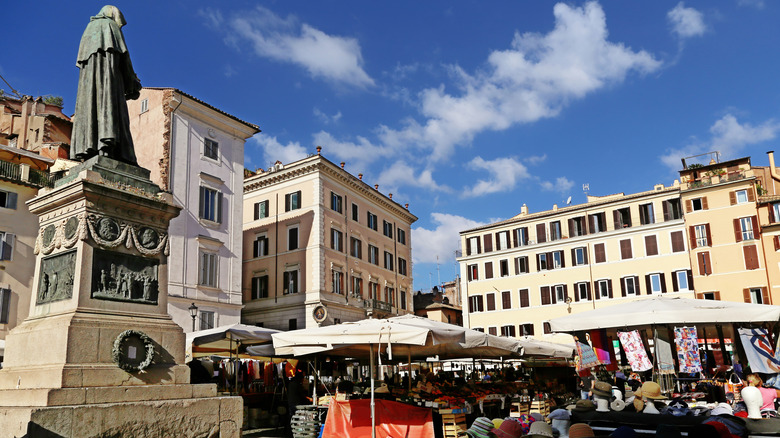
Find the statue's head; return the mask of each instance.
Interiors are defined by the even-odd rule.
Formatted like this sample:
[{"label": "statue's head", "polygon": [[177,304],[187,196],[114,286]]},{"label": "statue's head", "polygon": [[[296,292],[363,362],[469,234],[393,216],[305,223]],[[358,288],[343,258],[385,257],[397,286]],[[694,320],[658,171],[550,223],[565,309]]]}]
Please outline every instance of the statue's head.
[{"label": "statue's head", "polygon": [[110,5],[105,5],[99,12],[98,16],[104,16],[113,20],[120,28],[127,24],[122,13],[116,6]]}]

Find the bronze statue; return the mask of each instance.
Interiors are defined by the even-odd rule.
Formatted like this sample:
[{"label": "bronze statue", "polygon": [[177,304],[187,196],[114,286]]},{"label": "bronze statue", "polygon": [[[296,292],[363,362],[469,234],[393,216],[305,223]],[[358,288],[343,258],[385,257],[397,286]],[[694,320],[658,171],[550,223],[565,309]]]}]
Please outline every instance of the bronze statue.
[{"label": "bronze statue", "polygon": [[77,60],[77,65],[80,69],[71,144],[70,158],[83,161],[97,155],[106,156],[133,165],[138,165],[129,126],[129,120],[126,101],[138,99],[141,88],[141,84],[133,69],[127,47],[121,29],[126,23],[122,14],[116,6],[106,5],[100,10],[99,14],[91,18],[81,39]]}]

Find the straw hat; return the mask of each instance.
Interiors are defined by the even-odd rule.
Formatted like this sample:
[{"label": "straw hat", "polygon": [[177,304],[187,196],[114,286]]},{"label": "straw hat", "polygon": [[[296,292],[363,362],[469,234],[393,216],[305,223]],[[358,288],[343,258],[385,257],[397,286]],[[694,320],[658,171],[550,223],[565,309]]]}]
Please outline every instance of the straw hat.
[{"label": "straw hat", "polygon": [[490,438],[490,434],[493,427],[493,423],[489,418],[485,417],[478,417],[473,423],[471,427],[467,430],[467,434],[475,438]]},{"label": "straw hat", "polygon": [[571,426],[569,430],[569,438],[577,438],[596,437],[591,427],[584,423],[578,423]]},{"label": "straw hat", "polygon": [[642,384],[641,392],[643,397],[653,400],[666,399],[666,397],[661,394],[661,389],[659,384],[651,381],[647,381]]},{"label": "straw hat", "polygon": [[638,412],[642,412],[644,408],[644,404],[643,400],[639,397],[635,397],[634,402],[633,400],[633,405],[637,413]]},{"label": "straw hat", "polygon": [[532,423],[528,434],[523,436],[523,438],[553,438],[553,431],[551,426],[547,423],[543,421],[539,421]]},{"label": "straw hat", "polygon": [[596,395],[607,397],[612,397],[612,387],[608,382],[597,381],[593,383],[592,392]]}]

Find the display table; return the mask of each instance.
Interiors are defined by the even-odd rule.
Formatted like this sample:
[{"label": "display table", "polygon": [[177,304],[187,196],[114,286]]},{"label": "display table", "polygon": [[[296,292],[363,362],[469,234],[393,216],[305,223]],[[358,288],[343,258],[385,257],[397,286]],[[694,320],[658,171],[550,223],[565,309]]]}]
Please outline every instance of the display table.
[{"label": "display table", "polygon": [[[376,438],[398,437],[417,438],[430,438],[434,436],[434,430],[432,412],[430,408],[415,407],[402,403],[386,400],[375,400],[376,428]],[[363,438],[371,436],[371,414],[370,399],[360,399],[362,400],[332,401],[329,408],[323,433],[323,438]]]},{"label": "display table", "polygon": [[633,428],[640,436],[645,435],[654,435],[657,427],[662,424],[678,426],[683,433],[692,427],[701,423],[709,417],[703,416],[695,416],[691,415],[685,416],[664,415],[658,414],[648,414],[632,412],[619,412],[615,411],[605,412],[588,411],[584,412],[572,411],[572,424],[577,423],[587,423],[595,430],[606,431],[610,432],[620,426],[625,425]]}]

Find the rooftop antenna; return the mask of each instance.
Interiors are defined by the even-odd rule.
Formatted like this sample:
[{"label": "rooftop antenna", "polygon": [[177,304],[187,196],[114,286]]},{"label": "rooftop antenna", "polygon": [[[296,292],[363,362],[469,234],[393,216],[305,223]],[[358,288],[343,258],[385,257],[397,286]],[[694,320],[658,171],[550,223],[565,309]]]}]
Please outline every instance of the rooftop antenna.
[{"label": "rooftop antenna", "polygon": [[440,275],[439,264],[439,257],[437,254],[436,258],[437,262],[436,261],[437,269],[437,283],[440,287],[441,285]]},{"label": "rooftop antenna", "polygon": [[572,196],[569,196],[566,201],[566,204],[567,206],[571,204],[572,198]]},{"label": "rooftop antenna", "polygon": [[582,185],[582,189],[585,195],[587,196],[589,191],[589,183],[586,183]]}]

